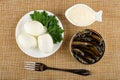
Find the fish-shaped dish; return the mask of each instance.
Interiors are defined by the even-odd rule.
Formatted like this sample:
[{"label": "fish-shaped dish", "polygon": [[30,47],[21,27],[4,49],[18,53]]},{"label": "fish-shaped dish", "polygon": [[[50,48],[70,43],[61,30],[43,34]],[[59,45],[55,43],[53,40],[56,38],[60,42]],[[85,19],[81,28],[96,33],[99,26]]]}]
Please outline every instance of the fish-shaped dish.
[{"label": "fish-shaped dish", "polygon": [[77,4],[71,7],[66,10],[65,15],[68,20],[69,21],[74,25],[81,27],[85,26],[89,26],[90,25],[94,22],[96,21],[101,22],[102,22],[102,15],[103,11],[101,9],[99,12],[95,12],[93,9],[88,6],[84,4]]}]

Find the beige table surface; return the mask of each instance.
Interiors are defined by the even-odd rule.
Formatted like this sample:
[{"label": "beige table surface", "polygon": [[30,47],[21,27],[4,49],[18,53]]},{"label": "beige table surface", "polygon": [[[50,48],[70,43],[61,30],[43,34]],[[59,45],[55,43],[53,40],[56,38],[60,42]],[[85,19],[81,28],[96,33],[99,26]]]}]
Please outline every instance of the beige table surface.
[{"label": "beige table surface", "polygon": [[[120,80],[120,0],[0,0],[0,80]],[[15,30],[17,23],[22,16],[26,13],[32,10],[38,10],[40,9],[47,10],[52,12],[59,17],[63,25],[65,30],[65,34],[64,41],[60,49],[53,55],[49,57],[41,59],[36,59],[28,56],[23,53],[18,47],[15,40]],[[70,54],[69,49],[69,43],[72,36],[74,34],[78,31],[82,29],[86,29],[86,28],[95,30],[101,34],[105,40],[106,44],[106,49],[105,53],[103,57],[98,63],[91,65],[84,65],[78,62],[74,59],[72,57]],[[103,21],[102,23],[96,22],[91,25],[87,27],[82,28],[76,27],[69,23],[64,14],[66,9],[75,4],[77,3],[83,3],[88,5],[91,7],[96,11],[103,10]],[[62,72],[56,71],[51,71],[39,72],[24,70],[23,65],[24,67],[24,61],[29,61],[42,62],[48,65],[48,66],[62,68],[83,68],[88,69],[92,71],[92,75],[85,77],[69,73]]]}]

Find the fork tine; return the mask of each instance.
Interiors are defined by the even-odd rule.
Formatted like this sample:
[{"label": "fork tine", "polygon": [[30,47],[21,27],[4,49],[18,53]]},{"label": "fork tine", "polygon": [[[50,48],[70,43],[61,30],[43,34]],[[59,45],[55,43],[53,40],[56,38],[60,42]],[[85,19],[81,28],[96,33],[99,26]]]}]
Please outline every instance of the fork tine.
[{"label": "fork tine", "polygon": [[34,65],[26,65],[24,67],[36,68],[35,67]]},{"label": "fork tine", "polygon": [[25,64],[35,64],[35,62],[30,62],[26,61]]},{"label": "fork tine", "polygon": [[35,64],[29,64],[27,63],[24,65],[29,66],[35,66]]},{"label": "fork tine", "polygon": [[31,70],[35,70],[35,68],[24,67],[26,68],[23,69]]},{"label": "fork tine", "polygon": [[26,61],[24,65],[24,68],[28,70],[35,70],[35,62],[28,62]]},{"label": "fork tine", "polygon": [[24,61],[26,62],[24,63],[36,63],[34,62]]},{"label": "fork tine", "polygon": [[25,65],[24,68],[27,69],[31,70],[35,70],[35,66],[31,66]]},{"label": "fork tine", "polygon": [[29,66],[34,65],[35,65],[35,62],[25,62],[25,65],[31,65]]},{"label": "fork tine", "polygon": [[36,69],[29,68],[25,68],[23,69],[30,70],[34,70]]}]

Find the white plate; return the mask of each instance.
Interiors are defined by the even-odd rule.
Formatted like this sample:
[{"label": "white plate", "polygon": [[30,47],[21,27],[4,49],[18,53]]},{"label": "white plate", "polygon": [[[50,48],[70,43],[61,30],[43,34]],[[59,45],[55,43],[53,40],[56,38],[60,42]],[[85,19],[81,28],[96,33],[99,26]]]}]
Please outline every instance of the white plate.
[{"label": "white plate", "polygon": [[[23,16],[19,21],[16,27],[16,34],[15,32],[16,41],[20,49],[26,54],[32,57],[37,58],[42,58],[47,57],[55,53],[60,47],[63,41],[59,42],[61,43],[54,44],[53,49],[50,53],[45,53],[41,52],[38,48],[34,49],[25,49],[21,46],[20,45],[18,41],[18,37],[21,33],[25,33],[25,31],[23,29],[23,24],[28,21],[32,21],[31,16],[30,18],[30,14],[34,13],[34,11],[32,11],[28,13]],[[62,23],[61,22],[58,18],[56,15],[56,17],[57,19],[60,27],[63,29]],[[45,11],[50,15],[54,15],[54,14],[48,11]],[[41,12],[45,10],[35,10]],[[64,33],[62,35],[64,38]]]}]

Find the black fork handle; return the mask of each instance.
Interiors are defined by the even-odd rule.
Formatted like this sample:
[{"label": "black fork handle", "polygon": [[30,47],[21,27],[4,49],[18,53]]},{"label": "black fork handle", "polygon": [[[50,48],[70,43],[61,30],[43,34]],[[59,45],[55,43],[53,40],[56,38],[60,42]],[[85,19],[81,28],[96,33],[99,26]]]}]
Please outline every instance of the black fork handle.
[{"label": "black fork handle", "polygon": [[69,72],[80,75],[85,76],[87,76],[91,74],[92,73],[88,70],[84,69],[60,69],[56,68],[48,67],[49,70],[57,70],[62,71]]}]

